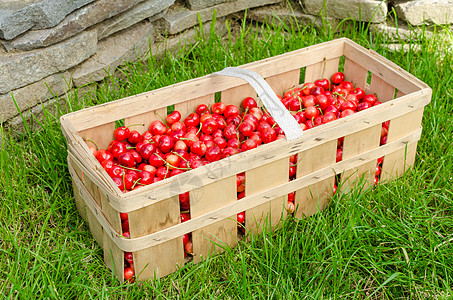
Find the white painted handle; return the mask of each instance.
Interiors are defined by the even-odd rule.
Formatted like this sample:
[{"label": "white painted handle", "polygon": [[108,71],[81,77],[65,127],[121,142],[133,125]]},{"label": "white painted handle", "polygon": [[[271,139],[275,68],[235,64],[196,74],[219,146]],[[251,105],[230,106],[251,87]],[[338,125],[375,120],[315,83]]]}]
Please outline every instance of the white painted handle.
[{"label": "white painted handle", "polygon": [[284,132],[287,140],[294,140],[302,136],[303,132],[298,123],[281,102],[273,90],[269,85],[260,75],[253,71],[234,67],[228,67],[220,71],[212,74],[215,75],[220,75],[240,78],[248,82],[254,89],[270,114]]}]

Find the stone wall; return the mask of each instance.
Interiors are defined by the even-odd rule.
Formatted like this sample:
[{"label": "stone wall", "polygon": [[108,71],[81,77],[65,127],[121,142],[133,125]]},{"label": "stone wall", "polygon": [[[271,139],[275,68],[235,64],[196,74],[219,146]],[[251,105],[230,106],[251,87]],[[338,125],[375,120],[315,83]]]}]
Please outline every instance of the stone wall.
[{"label": "stone wall", "polygon": [[248,9],[248,19],[259,21],[274,16],[284,19],[291,15],[302,23],[321,23],[320,14],[333,25],[346,18],[373,23],[373,29],[391,34],[394,29],[388,20],[390,11],[394,11],[403,29],[407,23],[416,26],[427,24],[448,24],[453,22],[453,0],[300,0],[273,0],[78,0],[2,0],[0,4],[0,86],[0,123],[9,126],[21,122],[13,96],[20,111],[32,110],[39,113],[40,103],[52,103],[54,95],[62,95],[74,88],[81,88],[90,83],[102,80],[111,74],[126,61],[132,61],[154,48],[163,36],[168,36],[168,44],[176,44],[181,35],[189,39],[194,33],[193,27],[198,26],[198,14],[204,23],[211,21],[213,9],[218,18],[234,15],[242,17],[244,9]]}]

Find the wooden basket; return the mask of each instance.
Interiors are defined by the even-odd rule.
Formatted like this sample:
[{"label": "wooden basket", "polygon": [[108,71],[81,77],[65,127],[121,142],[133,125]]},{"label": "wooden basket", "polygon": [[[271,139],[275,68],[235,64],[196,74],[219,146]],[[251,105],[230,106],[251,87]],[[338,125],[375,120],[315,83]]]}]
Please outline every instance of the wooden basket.
[{"label": "wooden basket", "polygon": [[[309,216],[324,208],[330,199],[336,174],[342,174],[343,186],[349,186],[362,178],[367,186],[373,184],[376,160],[384,155],[381,177],[383,181],[399,176],[414,163],[417,144],[421,134],[421,123],[424,107],[430,102],[432,91],[428,86],[393,63],[371,50],[367,50],[348,39],[342,38],[241,66],[259,73],[278,94],[300,84],[301,76],[306,82],[321,78],[328,78],[339,69],[340,59],[344,58],[344,74],[355,86],[364,87],[367,93],[374,93],[383,104],[304,132],[303,137],[292,141],[280,140],[130,192],[122,194],[88,149],[85,140],[91,139],[104,149],[112,139],[116,120],[124,120],[125,125],[144,124],[138,131],[145,132],[152,121],[167,115],[167,106],[173,105],[185,118],[200,103],[213,104],[217,92],[225,103],[238,105],[247,96],[256,96],[256,92],[241,79],[219,76],[206,76],[65,115],[61,119],[62,130],[68,142],[68,165],[72,178],[76,205],[81,216],[86,220],[95,239],[103,247],[105,264],[111,268],[119,280],[123,282],[124,251],[133,252],[135,271],[138,280],[165,276],[184,264],[182,234],[192,232],[195,263],[212,252],[222,251],[221,245],[234,246],[238,242],[236,216],[239,212],[246,211],[246,232],[260,232],[265,215],[274,227],[285,214],[284,205],[287,194],[295,190],[296,217]],[[178,195],[190,190],[191,220],[181,224]],[[236,175],[241,172],[246,173],[246,197],[237,202]],[[298,153],[298,162],[296,180],[288,181],[289,156]],[[120,212],[128,212],[131,239],[122,237]],[[381,123],[390,120],[387,144],[380,146]],[[336,163],[337,139],[344,137],[343,160]]]}]

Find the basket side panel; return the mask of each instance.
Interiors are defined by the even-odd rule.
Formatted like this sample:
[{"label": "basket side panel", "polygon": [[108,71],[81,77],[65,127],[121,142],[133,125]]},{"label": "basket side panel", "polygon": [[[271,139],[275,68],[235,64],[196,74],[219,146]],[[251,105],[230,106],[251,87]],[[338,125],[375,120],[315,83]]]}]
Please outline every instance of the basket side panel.
[{"label": "basket side panel", "polygon": [[253,87],[251,86],[247,83],[247,84],[240,85],[232,88],[227,89],[221,92],[221,101],[228,105],[236,105],[237,107],[241,107],[242,100],[246,98],[247,97],[253,97],[256,101],[257,95],[257,94]]},{"label": "basket side panel", "polygon": [[[329,202],[333,192],[333,187],[335,178],[335,174],[332,174],[332,176],[309,186],[296,191],[295,196],[295,204],[297,208],[295,213],[295,217],[300,218],[304,216],[310,216],[325,208]],[[335,163],[337,142],[336,140],[333,140],[299,153],[298,155],[296,178],[302,177],[316,171],[331,165]]]},{"label": "basket side panel", "polygon": [[[380,124],[352,134],[346,135],[344,139],[343,148],[343,159],[347,159],[361,153],[377,148],[379,145],[382,126]],[[363,179],[365,188],[373,184],[377,157],[376,160],[367,162],[356,168],[344,171],[341,178],[342,184],[342,190],[346,190],[355,186]]]},{"label": "basket side panel", "polygon": [[[382,168],[381,179],[383,181],[387,181],[393,177],[394,178],[401,176],[406,169],[414,164],[416,152],[417,143],[412,143],[407,146],[407,149],[401,149],[389,154],[385,156]],[[391,120],[388,133],[387,142],[393,141],[409,133],[417,130],[420,128],[423,115],[424,108],[421,108],[400,117]]]},{"label": "basket side panel", "polygon": [[[142,134],[149,129],[149,126],[153,120],[161,120],[159,116],[159,115],[164,118],[166,117],[167,113],[167,109],[165,106],[164,108],[160,108],[153,111],[146,112],[144,113],[129,117],[124,119],[124,122],[125,126],[131,126],[129,130],[136,130],[141,134]],[[133,126],[130,125],[135,125]]]},{"label": "basket side panel", "polygon": [[177,196],[170,198],[128,213],[129,226],[131,238],[135,238],[147,235],[180,223],[180,217],[179,200]]},{"label": "basket side panel", "polygon": [[386,102],[390,100],[394,99],[395,93],[395,87],[383,80],[379,77],[373,74],[372,73],[371,81],[368,92],[370,94],[375,94],[379,102]]},{"label": "basket side panel", "polygon": [[[237,243],[237,224],[235,215],[231,217],[194,231],[192,235],[194,254],[193,262],[197,263],[212,253],[219,253],[223,251],[222,245],[235,246]],[[197,217],[205,213],[216,209],[237,201],[236,188],[236,176],[232,176],[227,178],[194,190],[190,192],[191,212],[191,218]]]},{"label": "basket side panel", "polygon": [[122,283],[124,280],[124,252],[114,243],[109,235],[104,231],[103,236],[103,243],[104,261],[107,267],[109,267],[113,272],[116,278]]},{"label": "basket side panel", "polygon": [[185,121],[183,120],[190,114],[194,112],[195,112],[196,108],[199,104],[205,104],[209,107],[210,106],[214,103],[215,99],[215,94],[210,94],[205,96],[190,100],[184,102],[178,103],[174,105],[175,110],[179,111],[181,115],[181,121]]},{"label": "basket side panel", "polygon": [[353,61],[347,58],[345,60],[344,70],[345,78],[353,83],[354,87],[359,87],[363,89],[365,89],[365,87],[367,83],[367,76],[368,74],[366,69]]},{"label": "basket side panel", "polygon": [[[141,281],[150,278],[154,278],[155,273],[159,278],[177,270],[177,266],[183,264],[184,256],[182,238],[178,237],[158,245],[147,248],[133,253],[134,259],[135,272]],[[180,218],[179,197],[173,197],[128,213],[129,226],[131,238],[145,236],[180,223]]]},{"label": "basket side panel", "polygon": [[272,76],[266,78],[266,82],[270,85],[276,94],[282,96],[284,92],[290,88],[292,88],[299,85],[300,77],[300,69],[295,69],[297,70],[292,70],[287,72]]},{"label": "basket side panel", "polygon": [[[245,172],[246,176],[245,183],[245,193],[246,197],[283,183],[287,183],[289,179],[289,157],[284,158],[276,161]],[[286,203],[286,198],[284,195],[283,197],[279,197],[265,204],[260,205],[254,208],[247,210],[245,214],[246,216],[245,227],[247,233],[251,232],[255,234],[262,232],[264,225],[269,224],[273,228],[277,225],[281,218],[281,217],[286,215],[285,205]]]},{"label": "basket side panel", "polygon": [[183,241],[181,237],[179,237],[174,239],[133,253],[135,273],[139,281],[143,281],[149,279],[153,279],[162,277],[178,270],[178,268],[183,266],[184,262]]},{"label": "basket side panel", "polygon": [[305,77],[304,81],[307,82],[314,82],[315,80],[320,79],[326,78],[330,80],[331,76],[336,72],[338,71],[338,70],[340,59],[339,57],[331,59],[327,60],[326,60],[310,65],[307,66],[305,72]]}]

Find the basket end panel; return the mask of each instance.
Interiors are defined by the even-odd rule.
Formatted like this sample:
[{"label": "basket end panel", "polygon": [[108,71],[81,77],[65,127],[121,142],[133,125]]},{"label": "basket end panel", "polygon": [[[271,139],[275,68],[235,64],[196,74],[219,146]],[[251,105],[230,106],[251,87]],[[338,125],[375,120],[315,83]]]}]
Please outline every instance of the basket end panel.
[{"label": "basket end panel", "polygon": [[[401,176],[409,167],[413,165],[415,161],[417,142],[406,145],[405,149],[400,149],[392,153],[385,155],[383,162],[381,178],[382,181],[386,181]],[[387,139],[387,142],[391,142],[420,129],[424,110],[424,106],[416,110],[394,119],[390,120]]]},{"label": "basket end panel", "polygon": [[114,243],[109,235],[104,231],[103,236],[103,243],[104,261],[107,267],[111,269],[116,278],[120,281],[120,283],[124,282],[124,252]]}]

